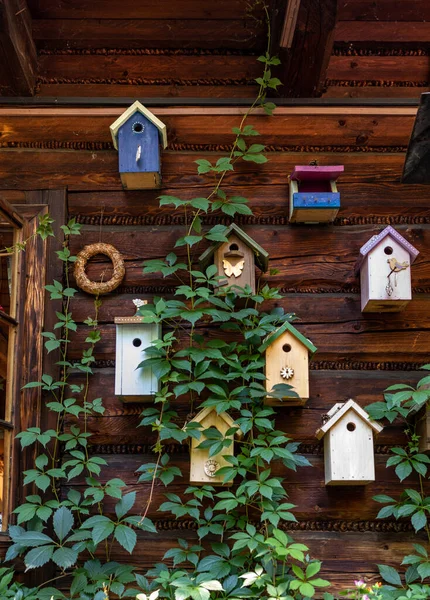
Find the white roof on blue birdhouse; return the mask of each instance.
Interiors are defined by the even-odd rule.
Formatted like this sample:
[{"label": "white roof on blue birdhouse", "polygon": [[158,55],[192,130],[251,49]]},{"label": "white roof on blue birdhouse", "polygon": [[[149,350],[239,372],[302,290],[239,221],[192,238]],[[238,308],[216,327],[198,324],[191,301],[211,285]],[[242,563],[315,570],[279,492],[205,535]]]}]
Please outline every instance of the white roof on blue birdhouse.
[{"label": "white roof on blue birdhouse", "polygon": [[160,120],[150,111],[138,101],[135,101],[110,127],[113,142],[115,149],[118,149],[117,142],[117,134],[122,125],[126,123],[131,116],[138,112],[142,115],[157,127],[162,145],[164,149],[167,147],[167,132],[166,125]]}]

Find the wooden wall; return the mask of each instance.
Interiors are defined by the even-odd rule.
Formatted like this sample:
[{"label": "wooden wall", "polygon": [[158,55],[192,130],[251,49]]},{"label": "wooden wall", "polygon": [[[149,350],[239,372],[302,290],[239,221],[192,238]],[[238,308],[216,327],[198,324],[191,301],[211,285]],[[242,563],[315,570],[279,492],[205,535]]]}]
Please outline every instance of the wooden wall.
[{"label": "wooden wall", "polygon": [[[273,118],[260,115],[250,118],[267,145],[269,162],[265,165],[243,164],[225,178],[227,192],[249,197],[255,216],[238,218],[238,223],[270,253],[271,265],[280,272],[269,280],[286,294],[278,304],[300,316],[298,327],[319,347],[311,366],[311,396],[306,408],[278,408],[278,427],[302,443],[302,450],[313,466],[288,475],[290,500],[296,504],[299,523],[291,526],[295,537],[310,545],[315,556],[324,560],[324,574],[338,586],[351,584],[355,575],[377,581],[376,563],[395,564],[407,551],[414,534],[407,522],[375,521],[379,506],[371,499],[376,492],[396,496],[402,489],[392,469],[384,469],[391,445],[405,443],[399,426],[387,425],[376,442],[376,483],[362,488],[325,488],[322,450],[314,436],[323,416],[332,405],[352,397],[363,406],[379,399],[385,387],[396,382],[417,382],[419,367],[429,361],[430,297],[430,221],[427,186],[399,184],[405,153],[414,118],[414,109],[344,109],[341,115],[332,109],[279,109]],[[142,274],[142,261],[167,255],[182,230],[182,218],[168,207],[158,209],[157,191],[123,192],[117,170],[117,156],[109,140],[108,126],[123,109],[0,109],[0,190],[68,189],[68,212],[83,224],[82,235],[71,239],[72,253],[97,240],[114,244],[126,259],[126,275],[121,288],[104,298],[100,314],[102,340],[97,346],[97,362],[90,392],[93,397],[103,396],[106,414],[88,421],[94,449],[110,462],[102,477],[121,476],[138,494],[138,506],[144,507],[148,492],[147,484],[137,484],[136,468],[151,457],[150,448],[155,436],[143,428],[138,428],[141,405],[122,403],[114,394],[115,332],[113,317],[133,314],[132,298],[172,292],[174,281]],[[231,144],[231,128],[240,118],[241,109],[177,109],[158,109],[154,111],[168,125],[169,147],[163,154],[163,192],[187,198],[204,195],[211,185],[209,178],[197,175],[194,160],[205,156],[215,160]],[[359,281],[354,275],[354,265],[361,245],[390,222],[421,251],[412,271],[414,297],[407,310],[398,314],[360,314]],[[315,158],[323,165],[345,164],[345,172],[339,182],[343,208],[333,226],[292,226],[287,223],[288,174],[296,164],[306,164]],[[141,536],[133,559],[143,570],[159,559],[177,536],[195,538],[192,521],[169,521],[157,510],[165,489],[157,485],[151,515],[160,531],[160,536]],[[172,445],[173,460],[182,470],[185,478],[172,484],[170,491],[181,494],[188,480],[187,448]],[[93,298],[82,292],[73,299],[73,316],[80,323],[93,313]],[[82,324],[73,339],[71,355],[78,358],[86,333]],[[88,269],[91,276],[109,275],[109,264],[96,259]],[[209,215],[204,224],[227,223],[225,217]],[[185,403],[177,402],[181,419],[189,412]],[[129,563],[129,556],[119,551],[113,558]],[[209,327],[201,327],[210,337],[215,332]],[[412,477],[405,485],[415,485]]]}]

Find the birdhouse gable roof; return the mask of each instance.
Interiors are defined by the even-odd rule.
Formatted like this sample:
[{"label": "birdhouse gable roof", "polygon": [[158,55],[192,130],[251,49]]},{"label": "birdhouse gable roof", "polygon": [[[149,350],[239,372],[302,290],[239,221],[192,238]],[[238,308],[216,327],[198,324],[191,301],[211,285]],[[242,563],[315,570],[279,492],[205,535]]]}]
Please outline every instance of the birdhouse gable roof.
[{"label": "birdhouse gable roof", "polygon": [[[234,223],[233,222],[230,226],[226,227],[224,234],[228,239],[233,233],[254,252],[256,265],[264,272],[266,272],[268,268],[269,254],[256,242]],[[224,242],[218,242],[207,249],[199,258],[199,263],[204,267],[209,265],[215,252]]]},{"label": "birdhouse gable roof", "polygon": [[150,111],[138,101],[136,101],[118,117],[118,118],[110,127],[113,142],[115,149],[118,149],[117,140],[118,132],[122,125],[123,125],[137,112],[143,115],[150,122],[157,127],[162,145],[164,149],[167,147],[167,136],[166,125],[160,120]]},{"label": "birdhouse gable roof", "polygon": [[377,435],[383,428],[379,423],[372,421],[366,411],[359,406],[353,399],[349,399],[346,403],[336,403],[328,413],[329,418],[323,426],[316,431],[316,436],[319,440],[346,414],[352,409],[364,422],[366,422]]},{"label": "birdhouse gable roof", "polygon": [[317,350],[313,343],[296,329],[291,323],[286,321],[277,329],[266,337],[259,349],[261,353],[263,352],[285,333],[288,331],[291,334],[306,347],[312,356]]},{"label": "birdhouse gable roof", "polygon": [[363,262],[364,258],[378,246],[380,242],[384,240],[388,236],[390,236],[404,248],[410,254],[410,263],[412,264],[420,252],[391,226],[388,226],[378,234],[373,237],[360,248],[360,256],[356,268],[357,271]]},{"label": "birdhouse gable roof", "polygon": [[[193,422],[202,423],[210,413],[216,411],[215,407],[206,407],[199,412],[191,421]],[[220,418],[225,421],[229,428],[236,426],[233,418],[225,412],[223,412],[216,415]],[[235,435],[239,438],[243,436],[243,432],[242,432],[239,427]]]}]

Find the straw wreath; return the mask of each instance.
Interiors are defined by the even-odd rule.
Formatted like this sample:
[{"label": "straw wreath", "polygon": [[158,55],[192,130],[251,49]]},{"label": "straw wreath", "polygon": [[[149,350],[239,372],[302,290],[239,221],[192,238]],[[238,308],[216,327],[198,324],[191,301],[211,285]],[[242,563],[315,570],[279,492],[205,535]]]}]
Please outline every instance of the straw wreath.
[{"label": "straw wreath", "polygon": [[[106,294],[114,290],[119,286],[123,279],[125,274],[125,268],[123,259],[120,253],[114,246],[104,243],[96,243],[85,246],[78,254],[74,269],[74,275],[78,286],[85,292],[95,295],[101,295]],[[90,280],[86,275],[85,270],[88,260],[98,254],[102,254],[106,255],[111,259],[113,267],[113,274],[110,280],[103,282],[95,282]]]}]

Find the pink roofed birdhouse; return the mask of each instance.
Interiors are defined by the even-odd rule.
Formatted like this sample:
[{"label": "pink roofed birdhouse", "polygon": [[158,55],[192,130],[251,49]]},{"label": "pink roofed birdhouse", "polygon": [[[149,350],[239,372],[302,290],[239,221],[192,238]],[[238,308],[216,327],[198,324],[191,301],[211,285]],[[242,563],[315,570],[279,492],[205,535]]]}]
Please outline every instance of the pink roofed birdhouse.
[{"label": "pink roofed birdhouse", "polygon": [[360,250],[360,256],[356,266],[356,271],[360,270],[361,294],[361,312],[401,312],[412,298],[411,275],[411,266],[420,252],[394,229],[389,225],[381,232],[370,239]]},{"label": "pink roofed birdhouse", "polygon": [[289,219],[291,223],[306,223],[313,224],[333,222],[337,215],[340,207],[340,194],[337,189],[336,180],[344,170],[344,166],[321,166],[309,165],[307,166],[295,166],[290,178],[290,208]]}]

